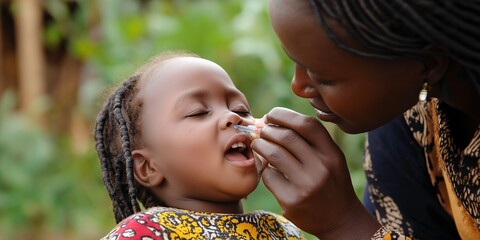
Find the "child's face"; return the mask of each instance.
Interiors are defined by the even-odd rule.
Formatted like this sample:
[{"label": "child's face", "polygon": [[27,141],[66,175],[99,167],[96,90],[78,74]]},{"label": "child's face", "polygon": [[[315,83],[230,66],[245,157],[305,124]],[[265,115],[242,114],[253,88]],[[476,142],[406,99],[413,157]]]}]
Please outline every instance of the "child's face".
[{"label": "child's face", "polygon": [[[237,124],[246,124],[253,121],[246,98],[234,85],[228,75],[221,67],[214,63],[200,58],[188,57],[182,57],[169,60],[156,68],[140,85],[139,97],[143,99],[143,109],[140,117],[142,133],[142,150],[137,152],[141,152],[150,158],[157,169],[158,173],[163,175],[163,180],[159,186],[153,186],[161,189],[161,199],[165,201],[168,206],[186,208],[182,205],[176,205],[179,201],[188,202],[202,202],[212,203],[237,201],[246,196],[256,188],[259,178],[250,147],[251,140],[246,134],[237,132],[233,127]],[[230,149],[240,144],[243,151],[234,150]]]}]

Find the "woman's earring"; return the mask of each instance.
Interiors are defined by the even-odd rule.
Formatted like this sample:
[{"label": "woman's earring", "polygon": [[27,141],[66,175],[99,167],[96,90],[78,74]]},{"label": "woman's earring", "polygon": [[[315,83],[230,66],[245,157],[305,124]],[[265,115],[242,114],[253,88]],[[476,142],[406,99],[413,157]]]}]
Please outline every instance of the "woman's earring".
[{"label": "woman's earring", "polygon": [[419,101],[423,103],[425,103],[427,98],[428,92],[428,84],[426,81],[423,85],[421,90],[419,94]]}]

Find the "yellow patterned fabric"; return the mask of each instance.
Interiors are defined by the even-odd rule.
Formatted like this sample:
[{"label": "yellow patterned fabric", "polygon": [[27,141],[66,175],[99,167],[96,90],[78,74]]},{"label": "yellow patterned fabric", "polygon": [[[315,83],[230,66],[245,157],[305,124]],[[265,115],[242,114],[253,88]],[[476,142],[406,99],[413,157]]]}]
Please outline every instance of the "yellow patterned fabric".
[{"label": "yellow patterned fabric", "polygon": [[372,240],[411,240],[411,238],[404,236],[393,231],[388,231],[385,227],[381,227],[374,235],[371,239]]},{"label": "yellow patterned fabric", "polygon": [[457,145],[454,139],[448,116],[448,106],[436,99],[434,99],[423,105],[419,104],[406,113],[405,117],[418,143],[424,147],[430,178],[435,189],[439,201],[447,212],[452,216],[458,231],[462,239],[480,239],[480,126],[478,126],[476,131],[468,144],[464,149],[460,149]]},{"label": "yellow patterned fabric", "polygon": [[163,207],[155,207],[133,215],[129,217],[120,223],[106,236],[102,239],[110,240],[127,239],[200,239],[297,239],[304,239],[303,235],[297,227],[283,217],[279,215],[263,211],[257,211],[245,214],[228,214],[206,213]]},{"label": "yellow patterned fabric", "polygon": [[[458,138],[458,111],[437,99],[431,98],[427,103],[419,103],[400,117],[368,133],[364,162],[367,184],[364,201],[365,206],[377,219],[383,226],[401,235],[416,239],[480,239],[480,125],[474,126],[467,126],[472,130],[466,138]],[[395,239],[394,234],[385,234],[376,239],[390,238]]]}]

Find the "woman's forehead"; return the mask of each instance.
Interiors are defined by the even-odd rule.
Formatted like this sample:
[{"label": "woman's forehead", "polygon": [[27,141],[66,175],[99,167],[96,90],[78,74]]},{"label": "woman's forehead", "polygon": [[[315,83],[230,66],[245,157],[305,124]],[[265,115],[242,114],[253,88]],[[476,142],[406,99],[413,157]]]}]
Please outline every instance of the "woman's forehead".
[{"label": "woman's forehead", "polygon": [[273,23],[278,22],[281,24],[299,22],[303,24],[303,21],[308,20],[310,21],[314,20],[314,13],[309,1],[289,0],[270,0],[268,7],[269,15],[270,19]]},{"label": "woman's forehead", "polygon": [[[303,60],[304,56],[298,56],[297,49],[310,49],[303,54],[312,55],[314,51],[316,55],[321,54],[327,57],[329,50],[335,49],[339,48],[332,38],[337,39],[341,44],[351,48],[363,51],[368,50],[360,41],[356,40],[348,30],[342,23],[323,12],[316,14],[317,9],[310,5],[308,1],[299,1],[304,3],[296,3],[297,1],[289,0],[282,1],[278,0],[271,0],[272,3],[280,6],[270,6],[270,16],[273,27],[288,55],[297,60]],[[337,52],[332,57],[338,58],[343,55]],[[281,2],[286,2],[290,4],[281,5]],[[322,26],[322,20],[326,27]],[[291,9],[288,5],[292,5]]]}]

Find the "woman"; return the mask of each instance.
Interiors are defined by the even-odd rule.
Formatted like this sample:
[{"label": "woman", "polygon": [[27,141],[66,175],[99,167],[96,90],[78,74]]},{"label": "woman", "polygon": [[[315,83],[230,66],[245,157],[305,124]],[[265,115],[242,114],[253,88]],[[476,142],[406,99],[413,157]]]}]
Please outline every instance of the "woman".
[{"label": "woman", "polygon": [[263,180],[282,206],[285,216],[299,227],[323,239],[401,239],[407,237],[418,239],[480,239],[480,106],[480,46],[478,42],[480,38],[480,1],[451,1],[313,0],[309,1],[289,0],[269,0],[269,12],[271,23],[286,53],[296,64],[292,87],[294,94],[309,100],[320,120],[332,122],[348,133],[368,132],[365,165],[367,184],[365,207],[357,198],[353,190],[343,154],[317,120],[285,109],[273,109],[266,117],[267,124],[252,147],[276,168],[267,168],[263,174]]}]

